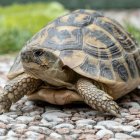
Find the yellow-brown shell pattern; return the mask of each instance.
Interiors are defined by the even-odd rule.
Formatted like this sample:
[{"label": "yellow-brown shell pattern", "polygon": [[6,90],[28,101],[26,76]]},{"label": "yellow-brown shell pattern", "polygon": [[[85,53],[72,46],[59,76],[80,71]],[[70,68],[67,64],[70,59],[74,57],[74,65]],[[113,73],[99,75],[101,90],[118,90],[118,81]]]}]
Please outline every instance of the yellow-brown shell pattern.
[{"label": "yellow-brown shell pattern", "polygon": [[46,48],[57,54],[62,60],[64,64],[68,66],[78,73],[86,77],[100,81],[105,83],[109,83],[115,81],[127,82],[129,78],[134,79],[140,75],[140,52],[137,44],[135,40],[131,37],[129,33],[126,32],[120,24],[113,20],[104,16],[100,13],[96,11],[90,10],[85,10],[81,9],[67,14],[55,20],[49,24],[36,34],[32,39],[27,42],[26,47],[34,46],[34,47],[38,46]]}]

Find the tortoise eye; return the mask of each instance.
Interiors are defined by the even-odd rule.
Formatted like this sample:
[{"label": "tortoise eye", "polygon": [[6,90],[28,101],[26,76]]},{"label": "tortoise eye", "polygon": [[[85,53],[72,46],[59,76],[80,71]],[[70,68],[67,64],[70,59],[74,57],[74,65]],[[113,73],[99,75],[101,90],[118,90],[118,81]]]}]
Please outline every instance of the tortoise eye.
[{"label": "tortoise eye", "polygon": [[43,53],[43,51],[41,50],[38,50],[34,51],[34,56],[37,57],[41,56]]}]

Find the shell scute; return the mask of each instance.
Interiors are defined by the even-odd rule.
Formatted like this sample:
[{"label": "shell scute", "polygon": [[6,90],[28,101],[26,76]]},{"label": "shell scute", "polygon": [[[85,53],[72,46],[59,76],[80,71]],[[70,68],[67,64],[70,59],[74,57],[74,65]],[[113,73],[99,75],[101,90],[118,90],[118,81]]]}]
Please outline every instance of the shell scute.
[{"label": "shell scute", "polygon": [[42,46],[44,46],[50,49],[55,50],[61,50],[59,51],[66,50],[80,50],[82,47],[82,36],[81,29],[76,27],[70,26],[72,27],[64,26],[60,26],[56,27],[50,28],[48,30],[48,37],[44,39],[43,43],[42,41]]},{"label": "shell scute", "polygon": [[125,64],[118,60],[113,60],[112,63],[113,68],[116,73],[119,77],[120,78],[124,81],[126,82],[127,81],[129,77],[128,72],[125,65],[123,65]]}]

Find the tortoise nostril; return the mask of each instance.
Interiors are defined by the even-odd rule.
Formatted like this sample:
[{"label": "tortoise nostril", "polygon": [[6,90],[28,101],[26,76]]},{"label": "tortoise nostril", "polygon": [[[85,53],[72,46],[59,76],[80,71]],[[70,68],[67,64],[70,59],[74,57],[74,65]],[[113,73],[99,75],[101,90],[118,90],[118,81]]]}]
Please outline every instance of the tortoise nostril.
[{"label": "tortoise nostril", "polygon": [[33,53],[35,57],[38,57],[42,55],[43,53],[43,51],[41,50],[35,50],[37,51],[33,51],[35,52]]}]

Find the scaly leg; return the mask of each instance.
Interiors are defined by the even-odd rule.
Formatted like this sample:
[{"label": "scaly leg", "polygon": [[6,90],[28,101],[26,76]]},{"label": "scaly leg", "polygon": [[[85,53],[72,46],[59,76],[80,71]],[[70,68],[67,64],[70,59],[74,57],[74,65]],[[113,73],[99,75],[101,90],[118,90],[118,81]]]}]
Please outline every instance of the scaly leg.
[{"label": "scaly leg", "polygon": [[14,79],[12,80],[8,83],[6,85],[4,88],[3,93],[1,93],[0,98],[0,113],[3,113],[9,111],[10,107],[12,104],[13,103],[17,101],[21,98],[26,94],[29,94],[33,92],[41,85],[42,81],[34,78],[24,73],[25,74],[20,75]]},{"label": "scaly leg", "polygon": [[99,89],[94,85],[93,85],[92,81],[91,81],[87,79],[81,79],[83,78],[79,79],[76,85],[78,93],[81,95],[86,103],[93,108],[103,112],[108,112],[115,116],[120,117],[119,107],[116,102],[114,102],[112,97],[108,95],[105,91]]},{"label": "scaly leg", "polygon": [[83,100],[80,95],[73,91],[64,89],[63,90],[57,89],[59,90],[46,88],[45,89],[41,89],[38,91],[30,95],[28,95],[28,99],[31,100],[38,100],[45,101],[49,103],[59,105],[63,105],[71,103],[75,101],[83,101]]}]

